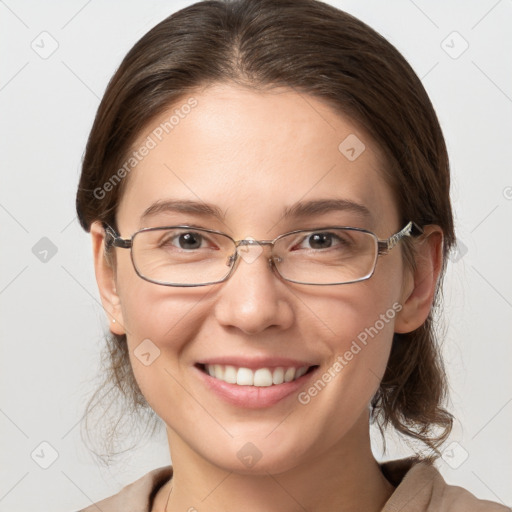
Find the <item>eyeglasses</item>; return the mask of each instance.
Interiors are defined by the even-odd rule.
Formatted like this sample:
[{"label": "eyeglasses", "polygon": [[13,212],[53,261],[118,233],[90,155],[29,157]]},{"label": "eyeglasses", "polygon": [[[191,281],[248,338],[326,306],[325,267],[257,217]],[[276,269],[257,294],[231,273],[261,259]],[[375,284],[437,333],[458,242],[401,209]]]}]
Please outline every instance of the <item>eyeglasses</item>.
[{"label": "eyeglasses", "polygon": [[405,237],[412,236],[413,228],[422,234],[422,229],[411,221],[401,230],[385,240],[381,240],[373,233],[365,229],[350,227],[325,227],[308,230],[297,230],[283,234],[272,240],[255,240],[251,238],[236,241],[228,235],[218,231],[183,225],[162,227],[145,228],[138,231],[129,239],[122,238],[111,226],[104,224],[106,235],[105,244],[107,248],[114,247],[130,249],[132,262],[136,273],[144,280],[164,286],[190,287],[210,285],[226,281],[233,273],[239,258],[251,263],[260,256],[266,246],[271,246],[271,254],[268,260],[269,266],[285,280],[295,283],[309,285],[336,285],[353,283],[369,279],[374,273],[378,256],[385,254],[394,247]]}]

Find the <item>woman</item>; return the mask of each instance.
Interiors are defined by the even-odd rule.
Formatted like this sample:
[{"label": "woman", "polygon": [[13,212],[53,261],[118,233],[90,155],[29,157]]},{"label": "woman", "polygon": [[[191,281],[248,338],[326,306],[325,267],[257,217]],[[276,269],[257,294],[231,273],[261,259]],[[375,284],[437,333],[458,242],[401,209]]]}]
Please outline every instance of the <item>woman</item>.
[{"label": "woman", "polygon": [[[203,510],[291,511],[506,510],[498,504],[481,501],[463,489],[448,486],[431,463],[450,431],[453,417],[443,408],[446,384],[433,330],[433,314],[447,255],[454,242],[446,148],[435,113],[419,79],[396,49],[366,25],[343,12],[315,0],[240,0],[200,2],[169,17],[146,34],[127,55],[105,93],[89,138],[77,198],[77,212],[83,228],[91,232],[97,281],[111,329],[112,377],[136,408],[152,409],[165,424],[173,466],[153,471],[116,495],[86,509],[167,512]],[[371,454],[369,420],[425,443],[429,454],[380,465]]]}]

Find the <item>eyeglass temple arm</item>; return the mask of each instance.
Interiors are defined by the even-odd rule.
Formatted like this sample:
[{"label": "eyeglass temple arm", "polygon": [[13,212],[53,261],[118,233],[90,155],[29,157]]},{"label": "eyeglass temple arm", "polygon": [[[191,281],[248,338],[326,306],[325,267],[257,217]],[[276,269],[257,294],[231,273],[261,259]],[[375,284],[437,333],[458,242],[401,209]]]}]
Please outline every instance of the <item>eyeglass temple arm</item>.
[{"label": "eyeglass temple arm", "polygon": [[413,235],[413,230],[415,230],[417,234],[423,234],[423,229],[419,225],[412,221],[410,221],[403,229],[386,240],[379,240],[378,243],[379,253],[384,253],[390,250],[397,245],[400,240],[405,237]]},{"label": "eyeglass temple arm", "polygon": [[132,244],[132,239],[125,239],[121,238],[114,228],[103,222],[103,226],[105,231],[105,245],[107,249],[113,246],[123,248],[131,248]]}]

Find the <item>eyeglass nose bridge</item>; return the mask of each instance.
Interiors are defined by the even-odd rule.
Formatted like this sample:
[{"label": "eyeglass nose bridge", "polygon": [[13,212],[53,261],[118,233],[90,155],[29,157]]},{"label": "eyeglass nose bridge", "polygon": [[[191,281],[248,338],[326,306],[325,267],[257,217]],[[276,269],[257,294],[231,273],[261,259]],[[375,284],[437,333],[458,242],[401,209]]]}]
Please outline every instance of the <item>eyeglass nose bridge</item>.
[{"label": "eyeglass nose bridge", "polygon": [[[232,255],[228,257],[228,259],[226,263],[229,267],[233,267],[238,259],[239,256],[247,262],[251,263],[257,259],[259,256],[258,254],[255,258],[247,258],[240,254],[241,251],[244,251],[243,247],[270,246],[272,250],[276,241],[270,240],[256,240],[252,238],[246,238],[246,239],[235,241],[235,250]],[[272,270],[275,265],[275,262],[281,261],[281,258],[276,256],[271,255],[268,259],[269,266]]]}]

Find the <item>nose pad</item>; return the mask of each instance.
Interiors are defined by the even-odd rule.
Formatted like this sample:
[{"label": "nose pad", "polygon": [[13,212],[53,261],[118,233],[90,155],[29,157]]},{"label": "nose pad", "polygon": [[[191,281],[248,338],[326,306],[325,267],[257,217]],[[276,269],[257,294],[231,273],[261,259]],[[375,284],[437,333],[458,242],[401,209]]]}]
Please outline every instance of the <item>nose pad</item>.
[{"label": "nose pad", "polygon": [[226,266],[227,266],[231,268],[236,260],[237,256],[237,252],[235,251],[232,255],[228,256],[226,262]]},{"label": "nose pad", "polygon": [[277,265],[275,265],[281,261],[282,261],[280,257],[276,256],[270,256],[268,259],[268,263],[270,270],[276,274],[277,275],[279,275],[279,273],[277,269]]},{"label": "nose pad", "polygon": [[264,248],[258,241],[250,237],[248,237],[240,242],[237,248],[237,253],[246,263],[250,264],[257,260],[263,252]]},{"label": "nose pad", "polygon": [[[238,246],[233,254],[227,257],[226,262],[226,266],[230,267],[230,268],[237,264],[238,258],[239,257],[247,263],[250,264],[254,262],[263,253],[264,249],[263,244],[259,244],[256,240],[250,238],[243,241],[246,242]],[[279,256],[270,256],[267,260],[269,269],[279,275],[276,264],[281,262],[282,258]],[[249,249],[250,246],[252,250]]]}]

